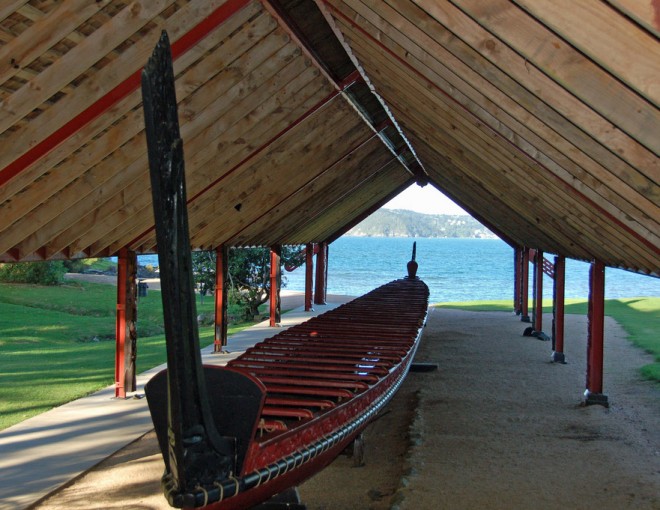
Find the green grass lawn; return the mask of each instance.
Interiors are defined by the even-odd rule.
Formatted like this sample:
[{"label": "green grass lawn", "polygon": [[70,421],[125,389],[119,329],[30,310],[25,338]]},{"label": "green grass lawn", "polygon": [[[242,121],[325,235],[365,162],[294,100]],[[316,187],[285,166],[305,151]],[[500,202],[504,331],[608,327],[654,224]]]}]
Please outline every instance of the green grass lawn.
[{"label": "green grass lawn", "polygon": [[[605,314],[614,318],[626,332],[630,341],[637,346],[654,356],[655,362],[639,368],[643,376],[660,383],[660,298],[654,297],[641,297],[639,298],[611,299],[605,300]],[[442,303],[434,306],[478,311],[512,311],[512,304],[510,300],[463,303]],[[587,315],[587,300],[566,299],[565,313]],[[543,300],[543,313],[552,313],[552,300]]]},{"label": "green grass lawn", "polygon": [[[116,287],[107,285],[73,282],[55,287],[18,284],[0,284],[0,430],[25,419],[114,383],[115,323]],[[141,298],[138,305],[138,349],[137,368],[139,373],[165,362],[166,357],[162,321],[162,308],[160,292],[150,290],[147,297]],[[213,326],[200,327],[200,344],[205,347],[213,342]],[[213,314],[213,299],[207,297],[202,305],[198,304],[198,313]],[[245,323],[229,327],[232,333],[250,325]]]}]

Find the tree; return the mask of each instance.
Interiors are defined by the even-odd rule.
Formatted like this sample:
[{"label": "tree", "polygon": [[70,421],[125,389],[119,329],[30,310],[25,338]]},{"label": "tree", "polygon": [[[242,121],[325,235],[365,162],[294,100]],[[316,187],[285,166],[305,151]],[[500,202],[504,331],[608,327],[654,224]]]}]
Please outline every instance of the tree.
[{"label": "tree", "polygon": [[[228,276],[230,288],[229,297],[230,303],[237,303],[242,309],[243,318],[250,320],[259,313],[259,306],[270,299],[270,248],[242,248],[234,247],[229,250],[228,257]],[[193,269],[196,283],[202,294],[209,292],[215,287],[215,280],[216,256],[214,252],[193,252]],[[300,249],[296,247],[282,247],[281,261],[283,265],[295,260]]]},{"label": "tree", "polygon": [[233,248],[229,250],[228,263],[228,270],[233,296],[242,307],[245,319],[251,319],[259,313],[258,307],[269,300],[270,296],[270,250],[266,248]]},{"label": "tree", "polygon": [[0,264],[0,281],[16,283],[28,283],[42,285],[57,285],[63,282],[64,276],[66,269],[62,261],[45,261],[41,262],[27,262]]},{"label": "tree", "polygon": [[200,294],[202,304],[204,296],[213,292],[215,285],[216,254],[208,250],[202,252],[192,252],[192,269],[197,288]]}]

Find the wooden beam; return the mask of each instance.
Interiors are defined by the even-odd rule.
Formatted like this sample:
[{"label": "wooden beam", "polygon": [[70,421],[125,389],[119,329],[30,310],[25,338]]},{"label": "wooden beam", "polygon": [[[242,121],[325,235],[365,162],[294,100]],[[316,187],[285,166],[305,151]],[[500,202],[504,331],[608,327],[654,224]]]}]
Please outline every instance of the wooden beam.
[{"label": "wooden beam", "polygon": [[115,398],[126,398],[126,393],[136,391],[136,384],[137,332],[136,328],[137,312],[137,287],[136,283],[137,265],[137,258],[136,253],[127,249],[121,249],[118,259],[117,290],[116,325],[115,376]]},{"label": "wooden beam", "polygon": [[275,327],[280,325],[281,321],[281,302],[280,298],[281,280],[281,246],[275,245],[270,248],[270,304],[269,323],[270,327]]},{"label": "wooden beam", "polygon": [[[611,74],[657,107],[660,107],[660,84],[657,73],[660,60],[660,46],[657,39],[614,10],[604,7],[601,1],[593,0],[583,0],[576,2],[569,0],[536,1],[524,0],[512,0],[519,6],[545,26]],[[555,56],[554,66],[561,67],[553,52]],[[613,91],[610,85],[608,92]],[[515,30],[521,28],[517,24]]]},{"label": "wooden beam", "polygon": [[376,202],[368,207],[370,208],[363,211],[358,215],[354,217],[347,223],[331,234],[326,242],[331,243],[335,241],[367,218],[372,214],[383,207],[383,206],[410,186],[413,182],[407,182],[394,189],[388,194],[382,197]]},{"label": "wooden beam", "polygon": [[228,337],[228,316],[227,312],[228,306],[228,289],[227,285],[228,265],[228,247],[225,245],[221,245],[216,248],[216,280],[214,292],[215,315],[214,352],[222,352],[227,343]]},{"label": "wooden beam", "polygon": [[564,256],[556,256],[554,266],[555,277],[553,281],[553,312],[552,335],[552,346],[553,350],[552,357],[552,361],[560,363],[565,363],[564,343],[565,305],[565,273],[566,261]]},{"label": "wooden beam", "polygon": [[318,305],[325,305],[327,296],[327,266],[328,244],[322,241],[319,245],[319,249],[317,254],[316,273],[314,299],[314,303]]},{"label": "wooden beam", "polygon": [[[46,181],[51,195],[60,190],[141,132],[143,127],[139,117],[141,110],[134,110],[142,101],[137,89],[112,106],[110,110],[80,127],[74,136],[65,139],[40,159],[0,187],[0,202],[12,197],[28,186],[32,188],[35,184],[40,182],[39,177],[58,165],[67,165],[67,172],[52,172]],[[177,60],[175,64],[177,68],[186,70],[177,83],[177,95],[188,108],[185,98],[197,89],[196,85],[204,81],[197,75],[203,72],[215,72],[224,63],[218,58],[207,58],[199,61],[197,52],[212,50],[214,46],[223,43],[231,48],[233,39],[226,40],[229,35],[258,12],[251,6],[242,10],[225,22],[198,44],[196,50],[183,53]],[[170,31],[186,28],[188,16],[185,8],[178,13],[185,19],[168,19],[163,26]],[[44,114],[46,115],[60,106],[62,100]],[[66,160],[75,154],[76,164],[72,164]],[[151,37],[158,38],[158,28],[154,28]],[[87,93],[81,89],[80,94],[92,96],[92,92]],[[73,107],[69,105],[63,112],[70,112]],[[86,145],[85,151],[74,152]],[[237,57],[237,62],[241,62],[245,57]],[[258,27],[247,26],[258,32]],[[38,204],[45,200],[39,197]],[[235,62],[228,66],[233,69]],[[24,202],[23,207],[31,205]],[[208,71],[199,71],[209,67]],[[177,27],[172,25],[178,21]],[[11,142],[15,139],[11,138],[7,142]]]},{"label": "wooden beam", "polygon": [[[653,195],[655,188],[651,179],[628,165],[603,146],[595,153],[596,143],[587,135],[569,124],[548,106],[542,104],[525,89],[516,84],[502,72],[494,67],[474,70],[465,63],[484,60],[478,53],[466,46],[448,51],[442,44],[442,27],[435,28],[418,8],[409,7],[400,14],[381,1],[376,12],[365,8],[360,9],[360,27],[372,34],[378,34],[378,41],[412,71],[421,75],[501,135],[534,158],[596,202],[599,195],[606,199],[604,205],[610,213],[618,215],[619,219],[634,218],[643,225],[646,218],[656,217],[659,197]],[[363,60],[374,60],[375,68],[386,55],[381,50]],[[656,227],[647,225],[648,230],[655,231]],[[583,153],[585,143],[590,153]],[[609,202],[615,203],[618,209],[609,206]],[[518,103],[528,95],[529,100]],[[576,145],[583,147],[578,151]]]},{"label": "wooden beam", "polygon": [[[297,236],[301,229],[332,208],[333,204],[347,196],[385,168],[397,164],[390,153],[382,145],[378,140],[372,139],[356,153],[349,153],[345,159],[330,167],[315,179],[296,196],[296,200],[289,203],[289,213],[283,220],[282,224],[274,228],[279,240],[287,240]],[[256,239],[260,232],[255,232],[252,239]],[[263,226],[268,229],[268,224]]]},{"label": "wooden beam", "polygon": [[305,247],[305,296],[304,307],[305,311],[312,311],[312,301],[313,295],[312,291],[313,287],[313,273],[314,267],[313,262],[314,248],[314,244],[308,242]]},{"label": "wooden beam", "polygon": [[536,249],[534,257],[534,303],[533,326],[535,333],[542,333],[543,315],[543,251],[540,249]]},{"label": "wooden beam", "polygon": [[[393,100],[392,98],[398,97],[397,96],[398,92],[399,96],[402,92],[399,90],[397,93],[396,93],[390,94],[388,95],[388,99]],[[637,236],[637,240],[643,242],[641,243],[646,243],[646,240],[640,236]],[[470,143],[471,141],[469,138],[465,140],[461,143]],[[646,245],[649,246],[653,249],[657,249],[652,246],[652,242]],[[561,197],[564,195],[560,192],[557,196],[561,199]],[[401,119],[402,115],[400,113],[396,116]],[[565,247],[570,245],[568,243],[564,243]],[[430,111],[428,107],[423,111]],[[561,233],[561,230],[557,230],[557,233]],[[410,90],[407,87],[406,90]],[[426,91],[422,91],[422,95],[424,92]],[[607,225],[604,226],[607,228]],[[405,86],[408,87],[409,85]],[[390,71],[392,71],[391,68]],[[414,82],[413,85],[414,87]],[[381,90],[382,92],[382,87]]]},{"label": "wooden beam", "polygon": [[603,369],[604,337],[604,305],[605,283],[605,266],[601,261],[595,260],[590,267],[589,280],[590,288],[589,292],[588,315],[587,369],[586,376],[586,389],[584,395],[586,404],[597,404],[608,406],[608,398],[603,393]]},{"label": "wooden beam", "polygon": [[[595,133],[604,120],[614,123],[615,129],[610,125],[607,133],[598,133],[607,137],[614,146],[629,136],[654,153],[660,152],[657,138],[649,134],[658,130],[658,110],[648,109],[648,103],[606,76],[601,69],[536,23],[507,0],[495,0],[486,4],[477,0],[452,0],[453,6],[448,1],[412,0],[489,60],[505,70],[520,83],[568,117],[575,118],[579,115],[592,118],[584,127],[588,133]],[[557,61],[565,63],[558,66],[553,65]]]},{"label": "wooden beam", "polygon": [[[319,91],[315,85],[307,94],[295,89],[294,82],[288,81],[290,89],[280,89],[289,79],[285,76],[277,80],[269,81],[255,92],[260,92],[267,101],[261,105],[254,97],[244,95],[239,102],[234,102],[231,109],[231,98],[224,97],[223,118],[212,121],[208,130],[192,132],[187,124],[182,125],[182,133],[186,138],[186,152],[195,155],[187,161],[187,168],[190,168],[190,203],[197,200],[220,183],[225,178],[239,168],[247,161],[266,148],[274,139],[268,140],[259,148],[255,150],[251,144],[239,143],[236,140],[244,140],[250,135],[244,131],[226,130],[229,125],[243,130],[250,129],[248,119],[253,122],[263,137],[268,136],[268,128],[291,125],[286,110],[280,108],[284,97],[298,93],[298,99],[304,102],[299,106],[308,116],[314,112],[309,102],[319,103]],[[140,194],[131,204],[144,210],[145,214],[138,216],[138,221],[131,217],[131,227],[122,229],[123,234],[132,236],[117,240],[118,243],[123,241],[133,246],[148,235],[153,235],[153,223],[150,219],[148,195]],[[214,129],[224,138],[232,138],[233,142],[228,145],[208,136],[209,129]],[[110,215],[103,218],[109,225],[116,226],[122,222]],[[197,170],[205,166],[216,171],[216,176]],[[310,74],[302,74],[301,79],[315,80],[315,74],[312,70]],[[215,164],[210,167],[205,159],[200,160],[201,152],[210,160],[215,159]],[[218,161],[218,150],[223,158],[229,158],[229,166],[225,167],[224,161]],[[248,84],[237,83],[235,86],[245,91],[250,90]],[[217,170],[218,166],[228,169],[218,177]],[[103,233],[97,228],[96,234],[98,240]],[[269,118],[269,123],[258,121],[262,118]],[[195,228],[194,219],[191,217],[191,229]],[[286,52],[279,57],[285,58]],[[309,69],[303,65],[300,69]],[[215,110],[213,106],[207,110]],[[315,95],[309,97],[310,92]]]},{"label": "wooden beam", "polygon": [[651,33],[660,39],[660,18],[658,15],[658,9],[657,0],[604,0],[609,4],[630,18],[634,20]]},{"label": "wooden beam", "polygon": [[[356,115],[350,105],[340,102],[327,107],[323,113],[315,116],[302,124],[293,132],[232,175],[211,195],[206,196],[191,205],[191,216],[195,225],[196,221],[206,221],[206,230],[199,229],[196,235],[192,236],[193,243],[204,243],[221,224],[226,233],[238,232],[252,221],[274,207],[289,194],[288,189],[298,189],[325,169],[328,162],[342,157],[342,151],[360,144],[373,134]],[[215,209],[215,203],[241,204],[241,208],[232,207],[209,214],[209,210]],[[278,182],[285,183],[287,189],[274,187]],[[327,126],[336,126],[332,131],[323,133]],[[245,189],[251,190],[246,196]]]},{"label": "wooden beam", "polygon": [[529,250],[527,246],[523,247],[521,262],[521,270],[520,274],[521,278],[521,322],[525,322],[529,323],[530,321],[528,305],[529,291]]},{"label": "wooden beam", "polygon": [[[202,209],[202,203],[210,202],[212,209],[217,203],[217,194],[222,182],[269,148],[292,129],[312,116],[338,96],[337,92],[328,93],[328,88],[318,89],[315,80],[304,94],[295,89],[286,89],[278,94],[276,90],[271,91],[268,105],[256,106],[254,113],[243,116],[241,128],[250,131],[244,132],[230,130],[223,134],[221,139],[208,142],[216,147],[231,149],[228,154],[221,152],[223,158],[218,162],[218,152],[212,152],[206,156],[211,159],[215,158],[215,166],[226,169],[212,181],[204,180],[202,175],[197,182],[203,183],[204,187],[197,186],[197,191],[189,202],[190,209]],[[303,101],[294,112],[299,115],[293,119],[288,115],[289,111],[282,108],[282,100],[290,94],[294,95]],[[152,234],[153,230],[148,221],[135,226],[144,229],[142,233],[137,235],[129,244],[133,245],[140,242],[147,236]],[[192,141],[185,148],[193,154],[198,145]],[[196,169],[200,164],[193,157],[188,166]],[[281,129],[274,137],[268,129]],[[319,75],[311,70],[311,77],[314,81]],[[250,138],[257,147],[243,142]],[[191,217],[191,230],[195,230],[196,225]],[[253,99],[245,98],[246,104],[250,104]],[[252,133],[252,128],[258,130],[258,136]],[[239,204],[235,200],[230,202],[233,206]],[[223,193],[229,191],[223,186]],[[224,142],[226,138],[234,140]],[[198,217],[203,220],[204,214]],[[244,140],[237,144],[236,140]],[[197,172],[191,174],[197,177]],[[215,238],[215,242],[222,241]]]},{"label": "wooden beam", "polygon": [[[91,3],[87,0],[68,0],[60,2],[58,6],[39,20],[35,21],[29,28],[0,48],[0,83],[4,83],[71,33],[81,24],[99,12],[109,4],[111,0],[102,0]],[[10,13],[0,9],[0,21]],[[16,11],[18,6],[14,5]]]},{"label": "wooden beam", "polygon": [[[2,108],[11,108],[13,112],[9,119],[15,119],[29,112],[55,92],[61,84],[62,77],[68,79],[79,68],[78,74],[89,67],[88,58],[96,59],[126,39],[126,31],[135,32],[137,22],[140,26],[148,22],[150,9],[157,13],[164,8],[164,0],[149,2],[148,10],[127,8],[119,15],[112,18],[102,29],[97,31],[74,51],[70,52],[54,67],[39,75],[39,83],[31,84],[30,89],[40,89],[41,95],[36,97],[31,91],[26,90],[25,94],[13,94],[11,102],[4,104]],[[115,104],[139,87],[141,67],[138,67],[135,71],[117,85],[99,98],[97,94],[90,96],[91,102],[80,111],[49,134],[41,133],[35,137],[41,141],[17,158],[10,162],[5,158],[0,159],[0,165],[4,165],[0,173],[0,186],[50,151],[65,139],[73,135],[83,126],[109,109]],[[210,32],[236,12],[248,5],[249,0],[227,0],[172,44],[173,59],[189,50]],[[145,41],[142,51],[147,53],[139,57],[140,62],[145,62],[149,47],[153,47],[153,41]],[[4,131],[10,125],[0,122],[0,131]],[[119,62],[117,66],[125,66],[125,63]],[[105,52],[101,49],[105,46],[109,46]],[[60,78],[55,77],[55,73],[60,73]],[[118,76],[126,76],[124,71]],[[9,157],[15,157],[14,153],[10,153]]]},{"label": "wooden beam", "polygon": [[393,163],[384,167],[377,173],[371,176],[360,185],[339,199],[326,209],[325,213],[315,218],[297,230],[291,237],[290,242],[297,243],[305,239],[311,239],[316,242],[329,239],[359,215],[373,205],[392,193],[392,189],[398,189],[405,184],[410,184],[410,175],[402,170],[398,163]]}]

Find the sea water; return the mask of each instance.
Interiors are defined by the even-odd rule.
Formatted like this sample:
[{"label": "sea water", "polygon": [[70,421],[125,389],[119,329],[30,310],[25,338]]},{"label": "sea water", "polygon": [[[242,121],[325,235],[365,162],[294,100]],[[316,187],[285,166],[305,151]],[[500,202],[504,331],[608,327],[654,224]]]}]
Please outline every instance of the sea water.
[{"label": "sea water", "polygon": [[[328,293],[358,296],[394,279],[403,277],[406,273],[406,264],[411,258],[413,242],[417,243],[418,276],[426,282],[430,289],[430,302],[444,302],[513,299],[514,250],[500,239],[464,239],[341,237],[329,246],[328,269]],[[660,279],[613,268],[605,268],[606,298],[620,298],[649,296],[660,297]],[[567,259],[565,292],[566,298],[587,298],[589,291],[589,263]],[[283,271],[286,290],[304,291],[305,270],[303,266],[291,272]],[[552,280],[544,275],[544,297],[552,298]],[[153,256],[140,256],[140,264],[157,264],[157,258]],[[555,258],[549,254],[545,256],[553,263]],[[530,265],[530,293],[531,289],[531,269]]]},{"label": "sea water", "polygon": [[[430,289],[430,302],[444,302],[513,299],[514,271],[514,251],[509,245],[499,239],[377,238],[353,237],[342,237],[330,245],[328,261],[328,294],[361,295],[376,287],[406,274],[406,263],[411,258],[413,242],[417,243],[418,276],[426,282]],[[660,297],[660,279],[613,268],[606,268],[606,298],[616,298],[650,296]],[[589,291],[589,263],[568,259],[566,265],[565,298],[587,298]],[[282,272],[287,280],[286,289],[304,291],[304,266],[292,272]],[[544,296],[550,298],[552,294],[552,280],[544,274]],[[553,263],[555,256],[545,255]],[[532,287],[530,266],[530,293]]]}]

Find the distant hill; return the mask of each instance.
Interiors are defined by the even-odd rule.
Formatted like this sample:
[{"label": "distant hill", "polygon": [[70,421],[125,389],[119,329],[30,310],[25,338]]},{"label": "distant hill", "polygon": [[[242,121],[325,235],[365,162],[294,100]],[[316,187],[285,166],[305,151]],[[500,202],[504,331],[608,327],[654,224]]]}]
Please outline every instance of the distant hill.
[{"label": "distant hill", "polygon": [[380,209],[349,231],[346,235],[368,237],[415,237],[438,238],[497,238],[494,234],[470,216],[464,215],[429,215],[401,209]]}]

